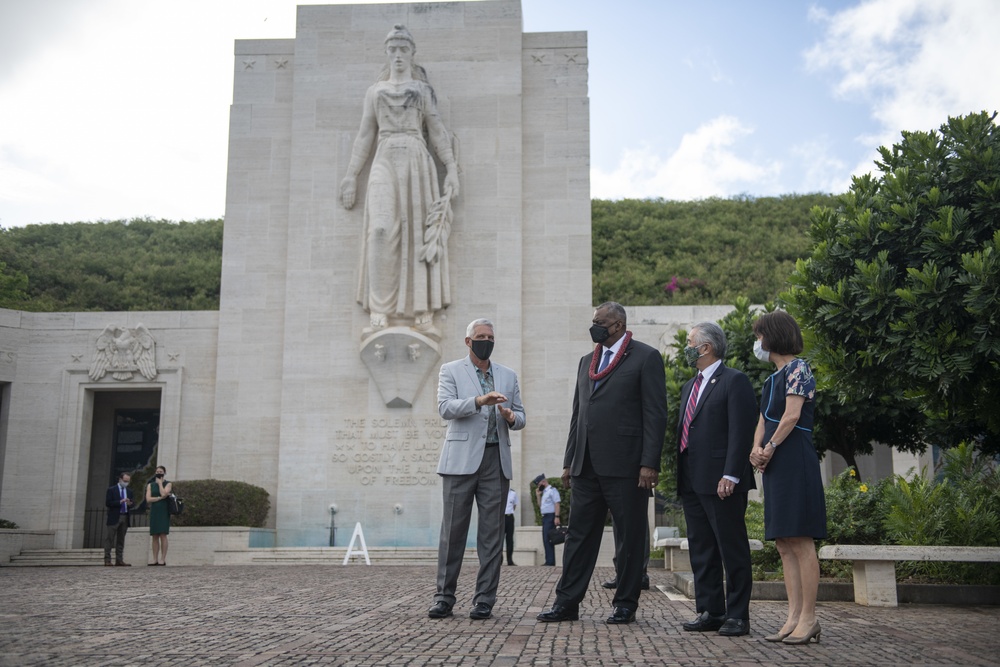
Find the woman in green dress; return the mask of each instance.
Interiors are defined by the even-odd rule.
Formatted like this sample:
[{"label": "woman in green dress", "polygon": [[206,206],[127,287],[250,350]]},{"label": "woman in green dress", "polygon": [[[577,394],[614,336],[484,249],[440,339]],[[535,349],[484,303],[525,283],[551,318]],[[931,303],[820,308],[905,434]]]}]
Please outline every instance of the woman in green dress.
[{"label": "woman in green dress", "polygon": [[165,566],[168,546],[168,537],[170,526],[170,516],[166,500],[172,491],[172,483],[165,480],[165,467],[157,466],[154,478],[147,483],[145,495],[145,499],[150,508],[150,517],[149,524],[154,562],[148,565],[155,566]]}]

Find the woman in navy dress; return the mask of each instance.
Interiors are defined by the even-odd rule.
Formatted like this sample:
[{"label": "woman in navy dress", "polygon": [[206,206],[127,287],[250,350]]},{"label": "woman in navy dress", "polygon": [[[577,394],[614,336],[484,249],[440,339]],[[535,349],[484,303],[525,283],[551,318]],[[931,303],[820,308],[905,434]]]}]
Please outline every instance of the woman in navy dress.
[{"label": "woman in navy dress", "polygon": [[825,500],[818,456],[812,441],[814,402],[816,383],[808,364],[797,356],[804,349],[801,333],[795,319],[781,310],[763,315],[754,322],[753,331],[757,338],[755,353],[759,359],[773,363],[778,369],[765,382],[762,393],[761,410],[750,461],[762,473],[765,514],[765,539],[774,540],[781,557],[789,606],[787,620],[777,633],[765,637],[767,641],[806,645],[813,639],[819,642],[820,628],[815,612],[819,575],[819,567],[814,540],[827,537]]}]

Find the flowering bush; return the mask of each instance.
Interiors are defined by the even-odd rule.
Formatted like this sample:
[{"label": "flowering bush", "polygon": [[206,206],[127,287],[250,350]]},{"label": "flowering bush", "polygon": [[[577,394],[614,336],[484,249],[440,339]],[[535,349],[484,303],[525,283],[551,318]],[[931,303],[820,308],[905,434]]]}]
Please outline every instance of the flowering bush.
[{"label": "flowering bush", "polygon": [[668,298],[673,298],[675,294],[683,292],[691,292],[698,294],[709,295],[709,291],[705,282],[699,279],[689,278],[683,278],[673,275],[668,283],[662,287]]},{"label": "flowering bush", "polygon": [[850,468],[832,480],[826,489],[826,498],[828,543],[837,544],[878,544],[882,542],[882,523],[886,513],[885,494],[886,487],[892,483],[892,479],[885,479],[871,486],[861,482],[854,468]]}]

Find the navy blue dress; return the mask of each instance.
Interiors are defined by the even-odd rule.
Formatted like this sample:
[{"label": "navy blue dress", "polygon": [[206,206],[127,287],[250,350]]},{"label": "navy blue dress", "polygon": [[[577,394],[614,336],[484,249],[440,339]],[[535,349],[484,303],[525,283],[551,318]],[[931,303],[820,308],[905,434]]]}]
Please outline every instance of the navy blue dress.
[{"label": "navy blue dress", "polygon": [[814,412],[815,380],[807,363],[801,359],[795,359],[766,380],[762,390],[761,410],[764,420],[764,444],[771,439],[785,410],[786,395],[804,396],[806,400],[803,405],[799,419],[792,431],[776,449],[762,476],[765,513],[765,540],[788,537],[810,537],[821,540],[827,537],[825,499],[818,457],[812,439]]}]

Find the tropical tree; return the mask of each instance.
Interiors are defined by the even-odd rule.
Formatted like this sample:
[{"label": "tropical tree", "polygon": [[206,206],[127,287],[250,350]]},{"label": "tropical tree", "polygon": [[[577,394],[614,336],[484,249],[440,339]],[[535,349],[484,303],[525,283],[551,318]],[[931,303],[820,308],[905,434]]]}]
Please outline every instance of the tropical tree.
[{"label": "tropical tree", "polygon": [[0,261],[0,303],[21,304],[27,300],[27,296],[26,292],[28,284],[28,277],[22,272],[14,270],[8,268],[6,262]]},{"label": "tropical tree", "polygon": [[[920,452],[928,443],[949,447],[968,440],[986,452],[1000,452],[1000,161],[1000,135],[993,115],[984,112],[950,119],[935,132],[903,132],[900,143],[879,149],[878,174],[857,177],[836,208],[819,207],[812,209],[810,234],[815,244],[809,257],[798,262],[782,300],[806,331],[810,354],[821,390],[836,401],[827,407],[850,425],[881,420],[880,441]],[[845,426],[842,436],[865,439],[873,435],[869,430],[853,433]]]}]

